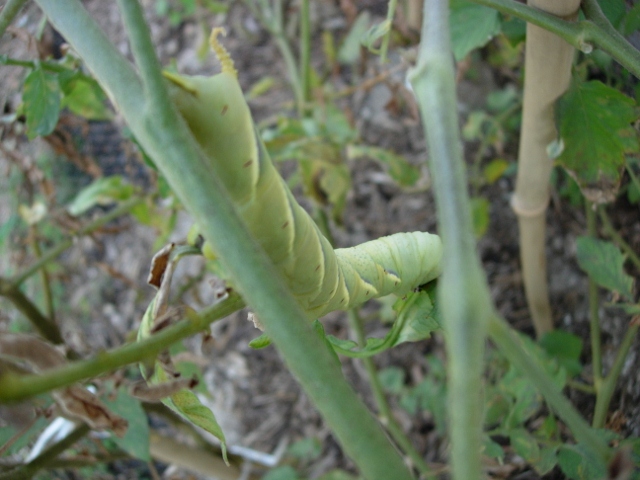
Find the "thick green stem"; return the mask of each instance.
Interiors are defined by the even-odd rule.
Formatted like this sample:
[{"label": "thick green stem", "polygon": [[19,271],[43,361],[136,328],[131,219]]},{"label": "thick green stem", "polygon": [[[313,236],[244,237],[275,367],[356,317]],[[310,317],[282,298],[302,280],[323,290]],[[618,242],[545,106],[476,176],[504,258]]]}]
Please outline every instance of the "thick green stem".
[{"label": "thick green stem", "polygon": [[555,34],[576,48],[586,53],[590,53],[595,45],[610,55],[625,68],[638,78],[640,78],[640,52],[636,49],[618,32],[610,24],[602,13],[596,0],[586,0],[582,6],[587,20],[575,23],[562,20],[535,8],[529,7],[513,0],[471,0],[476,3],[494,8],[503,13],[515,16]]},{"label": "thick green stem", "polygon": [[430,168],[434,181],[438,215],[438,227],[443,243],[443,273],[439,281],[439,298],[447,335],[449,406],[450,431],[452,446],[450,462],[454,478],[468,480],[481,479],[481,441],[483,414],[482,397],[482,376],[486,325],[492,311],[488,288],[476,253],[458,123],[455,92],[455,79],[449,38],[448,2],[441,0],[426,0],[424,4],[422,36],[417,66],[410,72],[410,79],[419,103],[429,150]]},{"label": "thick green stem", "polygon": [[138,342],[130,343],[106,352],[100,353],[91,359],[73,362],[59,368],[47,370],[45,374],[35,374],[20,376],[8,374],[0,377],[0,403],[22,400],[45,392],[104,374],[130,364],[152,358],[178,341],[198,333],[207,328],[209,324],[238,310],[245,305],[237,293],[231,293],[229,298],[197,315],[181,320],[175,324]]},{"label": "thick green stem", "polygon": [[8,0],[2,9],[0,13],[0,37],[3,36],[7,28],[13,20],[20,10],[27,2],[27,0]]},{"label": "thick green stem", "polygon": [[639,326],[635,324],[629,327],[618,349],[614,363],[610,371],[602,383],[600,388],[597,392],[596,402],[592,426],[595,428],[604,428],[607,415],[613,395],[627,355],[638,332]]},{"label": "thick green stem", "polygon": [[[269,261],[265,253],[259,248],[238,216],[225,188],[209,167],[209,163],[217,160],[205,156],[182,120],[171,107],[162,112],[145,107],[146,103],[139,78],[126,73],[138,97],[133,99],[120,71],[113,71],[116,64],[123,61],[101,51],[112,49],[77,0],[37,0],[52,22],[79,54],[103,85],[107,85],[137,139],[154,159],[173,189],[219,254],[224,267],[248,303],[261,319],[267,333],[282,354],[288,366],[322,414],[349,456],[355,461],[364,476],[370,480],[393,478],[403,480],[412,478],[410,473],[376,421],[345,380],[335,358],[319,338],[293,296],[286,287],[281,274]],[[148,28],[144,22],[139,4],[133,1],[122,13],[131,16],[124,22],[138,33],[131,33],[133,55],[138,60],[151,52],[149,39],[142,40],[141,32],[148,38]],[[161,78],[161,70],[154,71],[146,61],[140,74]],[[144,85],[161,85],[161,80],[144,79]],[[126,72],[132,72],[130,65],[125,65]],[[99,66],[104,60],[110,67]]]}]

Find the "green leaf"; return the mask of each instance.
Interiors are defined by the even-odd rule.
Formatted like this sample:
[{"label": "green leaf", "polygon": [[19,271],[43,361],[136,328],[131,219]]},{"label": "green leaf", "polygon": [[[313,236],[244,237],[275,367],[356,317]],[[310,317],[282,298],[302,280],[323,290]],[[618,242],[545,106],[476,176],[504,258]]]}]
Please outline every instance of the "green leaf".
[{"label": "green leaf", "polygon": [[391,346],[395,346],[405,342],[415,342],[429,338],[433,332],[441,329],[441,325],[438,312],[436,305],[435,284],[432,284],[429,289],[425,291],[411,292],[400,299],[394,304],[394,308],[398,313],[398,318],[391,331],[398,330],[397,337]]},{"label": "green leaf", "polygon": [[358,480],[358,478],[342,470],[333,470],[321,476],[316,478],[316,480]]},{"label": "green leaf", "polygon": [[111,438],[120,448],[134,457],[144,461],[150,461],[149,440],[149,428],[146,415],[139,401],[127,394],[124,390],[119,389],[116,398],[111,400],[107,395],[101,398],[105,405],[113,412],[121,416],[127,420],[129,425],[125,435],[121,439],[113,434]]},{"label": "green leaf", "polygon": [[370,51],[374,53],[379,53],[379,49],[375,48],[374,46],[377,41],[384,36],[387,35],[390,30],[391,26],[391,22],[389,19],[385,19],[385,20],[379,23],[375,24],[364,33],[361,38],[361,44],[367,48]]},{"label": "green leaf", "polygon": [[96,81],[88,77],[75,75],[71,80],[62,84],[62,89],[64,93],[62,100],[62,106],[83,117],[92,120],[110,120],[113,116],[107,105],[107,98],[100,86]]},{"label": "green leaf", "polygon": [[539,341],[540,346],[545,350],[548,355],[557,359],[559,364],[566,369],[570,376],[574,377],[582,372],[582,366],[579,361],[583,346],[582,339],[570,333],[560,330],[555,330],[544,335]]},{"label": "green leaf", "polygon": [[58,121],[61,105],[61,96],[59,83],[56,75],[48,73],[39,66],[29,73],[25,79],[23,90],[23,96],[24,112],[26,116],[27,132],[28,138],[32,139],[39,135],[44,136],[50,134],[54,129]]},{"label": "green leaf", "polygon": [[598,4],[599,4],[602,11],[612,25],[617,29],[625,15],[626,11],[626,5],[624,0],[598,0]]},{"label": "green leaf", "polygon": [[533,462],[533,466],[537,473],[542,476],[547,474],[554,468],[557,463],[557,446],[550,446],[548,447],[543,447],[540,451],[540,455],[537,461]]},{"label": "green leaf", "polygon": [[498,158],[491,161],[484,167],[483,171],[483,175],[488,184],[492,184],[500,178],[503,177],[502,176],[510,165],[508,161],[502,158]]},{"label": "green leaf", "polygon": [[226,442],[224,434],[213,413],[209,408],[202,404],[196,394],[186,389],[171,395],[170,399],[163,400],[163,403],[192,423],[210,433],[220,440],[221,444],[222,455],[226,463],[228,464],[226,449]]},{"label": "green leaf", "polygon": [[419,167],[411,164],[403,157],[389,150],[382,148],[363,145],[347,145],[347,159],[352,160],[368,157],[382,164],[391,178],[399,185],[403,187],[410,187],[416,185],[421,176]]},{"label": "green leaf", "polygon": [[378,371],[378,376],[381,386],[388,392],[394,394],[400,394],[404,387],[404,383],[405,373],[400,367],[388,367]]},{"label": "green leaf", "polygon": [[75,216],[80,215],[96,205],[107,205],[117,201],[122,201],[131,197],[135,191],[134,185],[128,184],[121,176],[111,176],[97,179],[78,193],[75,198],[68,207],[69,213]]},{"label": "green leaf", "polygon": [[525,428],[517,428],[509,432],[510,442],[512,447],[516,453],[530,463],[534,463],[540,459],[540,450],[536,440]]},{"label": "green leaf", "polygon": [[638,151],[639,145],[635,130],[631,125],[638,117],[634,100],[598,81],[574,82],[570,89],[556,103],[556,114],[559,133],[564,149],[555,161],[569,171],[579,184],[585,196],[595,202],[609,201],[615,198],[621,177],[621,169],[625,163],[625,154]]},{"label": "green leaf", "polygon": [[580,445],[565,445],[560,446],[557,457],[559,466],[565,475],[573,480],[598,480],[606,477],[606,468],[604,464]]},{"label": "green leaf", "polygon": [[297,459],[303,461],[312,461],[318,458],[322,452],[322,443],[316,438],[306,438],[297,441],[290,446],[288,450],[288,454]]},{"label": "green leaf", "polygon": [[489,436],[485,436],[483,440],[483,451],[484,455],[488,456],[488,457],[497,459],[501,464],[505,454],[503,447],[497,443],[493,441]]},{"label": "green leaf", "polygon": [[262,480],[300,480],[300,478],[295,470],[289,464],[284,466],[276,467],[267,472],[262,478]]},{"label": "green leaf", "polygon": [[261,334],[261,335],[254,339],[249,342],[249,347],[255,349],[261,349],[266,347],[270,345],[271,341],[269,337],[265,334]]},{"label": "green leaf", "polygon": [[486,44],[496,35],[500,32],[500,20],[498,12],[493,9],[475,4],[467,0],[452,0],[450,3],[450,23],[452,47],[456,61],[462,60],[469,52]]},{"label": "green leaf", "polygon": [[353,23],[349,32],[339,48],[337,58],[340,63],[350,65],[355,63],[360,59],[361,40],[368,30],[371,16],[367,10],[363,10],[357,17]]},{"label": "green leaf", "polygon": [[633,283],[633,279],[624,272],[623,265],[626,258],[613,243],[583,236],[576,239],[577,253],[577,258],[580,268],[588,274],[598,285],[618,293],[624,296],[629,300],[633,300],[632,287]]},{"label": "green leaf", "polygon": [[490,203],[487,198],[479,197],[474,197],[470,199],[472,211],[472,217],[474,232],[476,238],[482,237],[486,232],[490,223],[490,216],[489,212],[490,208]]}]

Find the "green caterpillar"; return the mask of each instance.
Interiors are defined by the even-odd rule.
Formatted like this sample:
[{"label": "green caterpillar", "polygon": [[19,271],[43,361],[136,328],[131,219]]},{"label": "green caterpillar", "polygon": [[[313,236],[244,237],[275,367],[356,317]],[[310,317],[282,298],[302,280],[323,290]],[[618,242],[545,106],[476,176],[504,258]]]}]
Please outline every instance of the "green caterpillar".
[{"label": "green caterpillar", "polygon": [[[276,266],[284,275],[291,290],[312,320],[334,310],[354,307],[369,299],[393,293],[403,294],[439,276],[442,247],[439,236],[422,232],[402,233],[385,237],[350,248],[334,250],[307,212],[299,205],[272,163],[253,123],[250,111],[238,82],[233,62],[216,37],[223,29],[217,28],[212,31],[210,43],[222,66],[222,72],[211,77],[182,75],[167,73],[172,100],[203,150],[211,159],[211,166],[227,188],[244,222]],[[216,255],[206,243],[202,251],[209,257]]]}]

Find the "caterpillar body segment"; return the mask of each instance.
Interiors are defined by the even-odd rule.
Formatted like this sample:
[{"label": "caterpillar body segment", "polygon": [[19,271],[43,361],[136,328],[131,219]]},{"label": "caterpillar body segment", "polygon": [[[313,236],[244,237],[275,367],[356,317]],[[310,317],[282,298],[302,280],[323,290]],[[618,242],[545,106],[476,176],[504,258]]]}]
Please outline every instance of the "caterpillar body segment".
[{"label": "caterpillar body segment", "polygon": [[[249,108],[242,93],[232,61],[217,39],[215,30],[211,38],[212,47],[223,63],[223,73],[210,77],[167,74],[171,98],[210,161],[210,167],[220,178],[231,195],[239,214],[254,237],[286,279],[289,287],[311,320],[335,310],[354,307],[372,298],[393,293],[403,294],[437,277],[440,272],[441,244],[439,237],[422,232],[396,234],[350,248],[334,250],[307,212],[299,205],[273,164],[254,126]],[[206,256],[216,256],[206,241],[202,249]]]}]

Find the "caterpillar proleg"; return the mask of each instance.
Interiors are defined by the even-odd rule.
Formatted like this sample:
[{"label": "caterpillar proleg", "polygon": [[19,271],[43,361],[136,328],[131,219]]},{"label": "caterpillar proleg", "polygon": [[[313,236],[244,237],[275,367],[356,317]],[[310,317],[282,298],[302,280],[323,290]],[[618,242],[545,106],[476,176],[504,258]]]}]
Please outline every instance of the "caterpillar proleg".
[{"label": "caterpillar proleg", "polygon": [[[231,195],[239,213],[253,235],[286,279],[291,290],[312,320],[337,309],[346,309],[360,304],[369,299],[392,293],[403,294],[439,276],[442,245],[438,236],[423,232],[399,233],[349,248],[334,250],[307,212],[299,205],[275,168],[254,126],[249,108],[244,98],[232,60],[216,37],[223,29],[214,29],[209,41],[222,66],[222,73],[209,77],[165,74],[170,81],[170,96],[203,150],[211,160],[210,166],[221,179]],[[205,243],[203,250],[208,256],[213,254]]]}]

